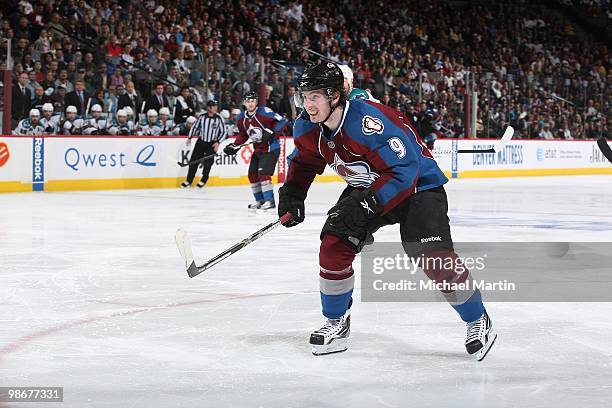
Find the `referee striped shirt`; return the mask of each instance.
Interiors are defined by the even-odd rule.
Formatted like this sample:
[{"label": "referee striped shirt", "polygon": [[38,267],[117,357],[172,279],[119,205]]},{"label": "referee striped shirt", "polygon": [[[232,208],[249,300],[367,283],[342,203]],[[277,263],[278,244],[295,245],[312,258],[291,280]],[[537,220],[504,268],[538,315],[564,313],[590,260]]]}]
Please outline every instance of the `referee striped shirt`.
[{"label": "referee striped shirt", "polygon": [[203,113],[198,119],[190,130],[189,135],[189,139],[196,137],[201,139],[205,142],[221,142],[227,137],[227,133],[224,120],[218,112],[211,118],[207,113]]}]

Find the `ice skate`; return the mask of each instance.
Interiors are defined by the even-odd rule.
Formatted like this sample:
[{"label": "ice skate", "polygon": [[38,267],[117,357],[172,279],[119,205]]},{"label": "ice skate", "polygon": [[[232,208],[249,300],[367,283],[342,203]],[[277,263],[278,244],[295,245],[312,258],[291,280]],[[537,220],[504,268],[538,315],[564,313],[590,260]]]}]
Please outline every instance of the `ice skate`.
[{"label": "ice skate", "polygon": [[197,187],[199,188],[203,188],[205,186],[205,182],[200,181],[200,182],[197,183]]},{"label": "ice skate", "polygon": [[268,210],[276,209],[276,205],[274,200],[270,200],[262,203],[257,212],[260,213],[266,213],[270,211]]},{"label": "ice skate", "polygon": [[485,310],[482,316],[477,320],[473,322],[467,323],[467,336],[465,344],[468,354],[472,355],[479,361],[483,360],[493,345],[497,337],[497,335],[493,329],[491,320]]},{"label": "ice skate", "polygon": [[186,188],[190,187],[190,183],[186,181],[185,180],[182,184],[181,182],[181,188]]},{"label": "ice skate", "polygon": [[344,316],[339,319],[328,319],[323,327],[310,334],[310,343],[312,347],[312,355],[322,355],[346,351],[349,345],[350,325],[350,305]]},{"label": "ice skate", "polygon": [[261,207],[264,202],[262,201],[257,201],[257,202],[249,204],[248,207],[249,210],[251,211],[255,211],[261,208]]}]

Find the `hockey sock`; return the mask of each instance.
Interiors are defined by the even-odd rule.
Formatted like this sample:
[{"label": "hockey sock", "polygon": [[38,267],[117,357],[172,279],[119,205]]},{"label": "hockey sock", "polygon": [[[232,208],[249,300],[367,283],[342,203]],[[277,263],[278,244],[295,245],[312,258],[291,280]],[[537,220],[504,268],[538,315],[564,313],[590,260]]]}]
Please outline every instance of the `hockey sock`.
[{"label": "hockey sock", "polygon": [[[442,293],[451,306],[457,311],[463,321],[468,322],[472,322],[480,318],[484,311],[481,294],[478,289],[473,288],[473,282],[470,273],[456,253],[452,250],[443,248],[428,251],[425,255],[423,270],[430,279],[449,287],[449,290],[442,290]],[[462,283],[466,289],[451,289],[452,285],[461,285]]]},{"label": "hockey sock", "polygon": [[260,180],[261,188],[263,195],[264,201],[274,201],[274,194],[273,185],[270,176],[260,176]]},{"label": "hockey sock", "polygon": [[329,234],[325,234],[321,243],[319,258],[320,268],[320,292],[323,315],[329,319],[338,319],[342,317],[348,309],[352,296],[354,285],[354,272],[352,267],[352,263],[356,254],[355,250],[340,238]]}]

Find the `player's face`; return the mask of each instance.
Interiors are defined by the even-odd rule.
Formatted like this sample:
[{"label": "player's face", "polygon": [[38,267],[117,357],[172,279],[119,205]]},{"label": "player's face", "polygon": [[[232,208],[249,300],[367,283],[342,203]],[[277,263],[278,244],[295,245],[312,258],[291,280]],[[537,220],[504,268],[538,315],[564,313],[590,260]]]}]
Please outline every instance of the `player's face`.
[{"label": "player's face", "polygon": [[256,99],[245,99],[244,104],[248,112],[250,113],[254,112],[257,108],[258,100]]},{"label": "player's face", "polygon": [[43,114],[46,119],[50,119],[52,117],[53,113],[53,111],[44,111]]},{"label": "player's face", "polygon": [[38,124],[40,117],[37,115],[32,115],[31,117],[30,115],[30,120],[31,124],[35,125]]},{"label": "player's face", "polygon": [[310,117],[310,121],[314,123],[322,122],[329,115],[330,111],[330,106],[328,98],[323,90],[315,90],[311,91],[306,91],[302,92],[303,101],[303,105]]},{"label": "player's face", "polygon": [[157,116],[149,116],[148,119],[149,124],[154,125],[157,120]]},{"label": "player's face", "polygon": [[96,111],[92,112],[92,114],[93,118],[97,120],[98,119],[100,118],[101,114],[101,112],[97,111]]},{"label": "player's face", "polygon": [[75,120],[77,115],[76,113],[70,112],[71,113],[66,113],[66,118],[71,121]]},{"label": "player's face", "polygon": [[123,124],[127,122],[127,116],[125,116],[121,115],[123,116],[118,116],[117,118],[119,123]]},{"label": "player's face", "polygon": [[164,122],[166,122],[168,120],[169,116],[167,115],[161,115],[159,116],[161,121]]}]

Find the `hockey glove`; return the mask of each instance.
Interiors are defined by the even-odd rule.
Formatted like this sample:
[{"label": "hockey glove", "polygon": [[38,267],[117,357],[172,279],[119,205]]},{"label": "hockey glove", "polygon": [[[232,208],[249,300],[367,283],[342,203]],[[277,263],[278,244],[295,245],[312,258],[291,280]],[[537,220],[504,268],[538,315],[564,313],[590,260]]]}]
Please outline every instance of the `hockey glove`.
[{"label": "hockey glove", "polygon": [[370,188],[362,191],[356,190],[352,191],[349,196],[343,199],[328,211],[328,218],[323,229],[330,232],[345,236],[358,247],[365,241],[369,234],[368,226],[370,221],[382,213],[382,206],[379,204],[374,192]]},{"label": "hockey glove", "polygon": [[279,189],[278,215],[281,217],[287,213],[291,213],[292,217],[282,225],[286,227],[293,227],[304,221],[305,216],[304,213],[305,208],[304,201],[307,193],[294,186],[286,184]]},{"label": "hockey glove", "polygon": [[240,148],[241,147],[236,146],[235,143],[230,143],[224,148],[223,152],[227,155],[231,156],[236,155]]},{"label": "hockey glove", "polygon": [[269,143],[272,139],[274,137],[274,133],[272,130],[265,128],[263,129],[262,142],[267,143]]}]

